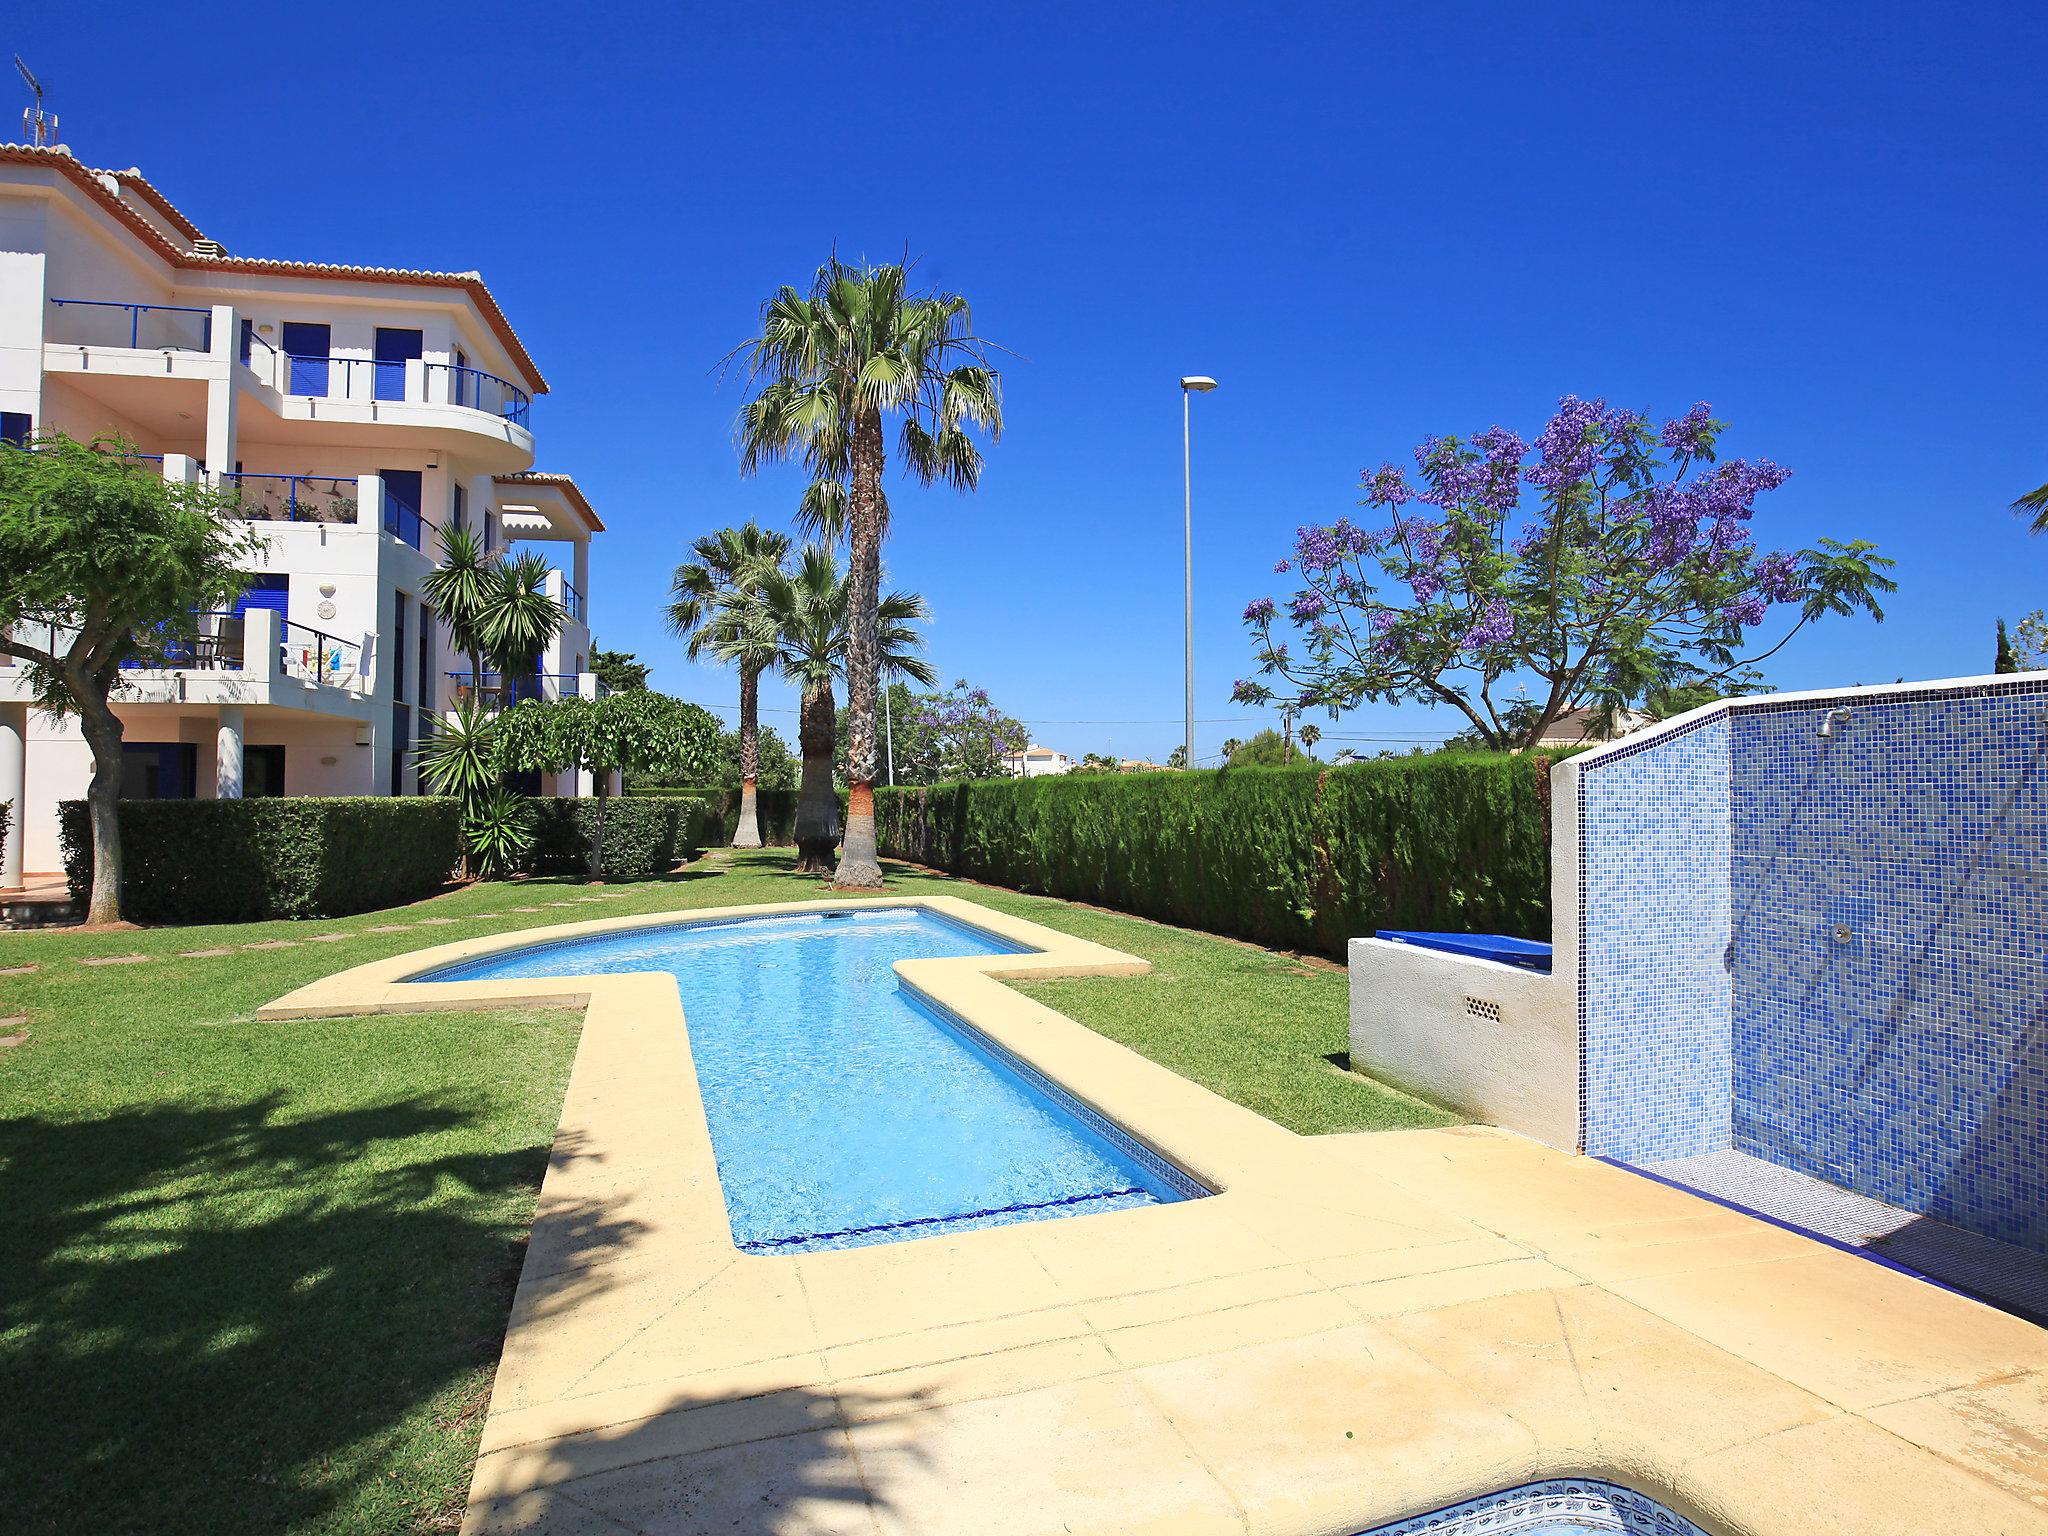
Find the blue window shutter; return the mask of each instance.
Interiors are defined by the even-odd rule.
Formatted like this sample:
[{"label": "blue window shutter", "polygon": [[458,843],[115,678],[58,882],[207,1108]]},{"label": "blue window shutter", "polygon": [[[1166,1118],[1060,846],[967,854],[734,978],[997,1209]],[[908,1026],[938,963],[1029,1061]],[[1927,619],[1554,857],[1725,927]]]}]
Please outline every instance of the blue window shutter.
[{"label": "blue window shutter", "polygon": [[281,574],[259,574],[251,577],[248,585],[235,601],[234,614],[240,618],[252,609],[265,609],[279,613],[281,621],[288,612],[288,576]]},{"label": "blue window shutter", "polygon": [[289,394],[326,397],[329,387],[329,356],[331,349],[331,327],[325,324],[301,322],[284,322],[282,329],[282,347],[289,360]]},{"label": "blue window shutter", "polygon": [[378,327],[375,333],[374,397],[379,400],[400,401],[404,399],[405,361],[422,358],[423,354],[423,332],[419,330]]},{"label": "blue window shutter", "polygon": [[13,412],[0,412],[0,441],[15,446],[26,446],[33,437],[33,418],[29,413]]}]

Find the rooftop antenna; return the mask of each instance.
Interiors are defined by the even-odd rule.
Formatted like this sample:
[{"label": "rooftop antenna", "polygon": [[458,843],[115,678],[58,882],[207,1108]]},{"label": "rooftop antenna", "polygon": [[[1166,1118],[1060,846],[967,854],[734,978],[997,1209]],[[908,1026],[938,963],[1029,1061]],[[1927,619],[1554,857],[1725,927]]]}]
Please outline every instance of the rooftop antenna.
[{"label": "rooftop antenna", "polygon": [[38,147],[46,147],[59,128],[57,115],[45,111],[43,106],[44,92],[38,80],[17,53],[14,58],[17,69],[34,95],[34,105],[23,110],[23,140]]}]

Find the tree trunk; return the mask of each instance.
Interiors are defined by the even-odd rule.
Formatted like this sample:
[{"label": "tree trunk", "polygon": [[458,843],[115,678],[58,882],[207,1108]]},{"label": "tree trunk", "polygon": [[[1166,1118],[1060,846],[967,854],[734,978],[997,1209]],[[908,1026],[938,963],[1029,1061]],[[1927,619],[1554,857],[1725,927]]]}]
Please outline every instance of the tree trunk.
[{"label": "tree trunk", "polygon": [[118,813],[122,768],[122,723],[102,697],[91,698],[87,687],[73,686],[73,696],[80,704],[80,727],[92,754],[95,769],[86,794],[92,838],[93,872],[86,922],[95,926],[122,922],[121,890],[123,865]]},{"label": "tree trunk", "polygon": [[758,710],[758,686],[759,668],[743,666],[741,672],[739,767],[742,780],[740,808],[732,843],[735,848],[757,848],[762,846],[757,803],[757,785],[759,769]]},{"label": "tree trunk", "polygon": [[836,708],[829,683],[807,687],[802,699],[800,716],[801,782],[795,829],[797,871],[829,874],[833,867],[833,854],[839,840],[838,809],[833,780],[833,759],[836,731]]},{"label": "tree trunk", "polygon": [[609,771],[593,769],[597,807],[596,823],[589,860],[588,874],[592,881],[601,881],[603,877],[603,840],[605,809],[608,787]]},{"label": "tree trunk", "polygon": [[834,882],[843,887],[879,889],[883,880],[877,854],[872,792],[876,777],[879,671],[877,635],[882,515],[883,437],[879,413],[868,409],[856,421],[853,439],[853,471],[849,497],[849,552],[846,669],[849,698],[847,772],[850,793],[844,845]]}]

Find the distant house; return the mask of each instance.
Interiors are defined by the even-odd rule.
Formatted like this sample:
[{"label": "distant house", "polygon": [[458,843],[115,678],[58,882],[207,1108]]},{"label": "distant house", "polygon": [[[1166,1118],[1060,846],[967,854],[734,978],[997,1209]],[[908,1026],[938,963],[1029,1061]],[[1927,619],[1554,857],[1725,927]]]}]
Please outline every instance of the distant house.
[{"label": "distant house", "polygon": [[1598,709],[1582,707],[1567,712],[1551,722],[1537,742],[1539,748],[1567,748],[1593,745],[1625,736],[1653,722],[1653,717],[1641,711],[1622,709],[1615,712],[1611,729],[1601,728]]},{"label": "distant house", "polygon": [[1065,774],[1073,768],[1073,761],[1065,755],[1046,747],[1034,744],[1026,748],[1022,753],[1009,756],[1005,763],[1011,775],[1025,778],[1049,775]]},{"label": "distant house", "polygon": [[1144,772],[1167,771],[1167,765],[1147,760],[1133,759],[1121,759],[1118,764],[1118,772]]}]

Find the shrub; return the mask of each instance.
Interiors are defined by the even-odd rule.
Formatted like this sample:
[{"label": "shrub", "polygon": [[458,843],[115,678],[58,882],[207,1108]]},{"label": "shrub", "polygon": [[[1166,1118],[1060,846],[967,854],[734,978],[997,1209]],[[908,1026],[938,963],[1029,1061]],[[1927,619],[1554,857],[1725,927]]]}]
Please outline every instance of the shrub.
[{"label": "shrub", "polygon": [[[400,904],[429,895],[447,882],[460,856],[458,802],[437,796],[122,801],[119,808],[123,861],[123,910],[136,921],[180,924],[339,916]],[[83,901],[92,877],[91,839],[85,801],[65,801],[60,807],[60,837],[73,901]]]},{"label": "shrub", "polygon": [[10,827],[13,809],[13,801],[0,801],[0,848],[4,848]]},{"label": "shrub", "polygon": [[1539,938],[1548,936],[1548,758],[1440,755],[1317,770],[1244,768],[1204,772],[1074,776],[984,781],[875,792],[882,852],[985,881],[1092,903],[1275,946],[1343,957],[1347,939],[1385,927],[1499,932]]},{"label": "shrub", "polygon": [[[713,809],[708,793],[609,798],[604,801],[603,842],[603,876],[612,879],[629,879],[668,872],[690,848],[705,846]],[[597,830],[598,802],[595,798],[548,798],[535,801],[536,818],[533,845],[524,867],[529,873],[579,875],[588,873],[590,849]]]}]

